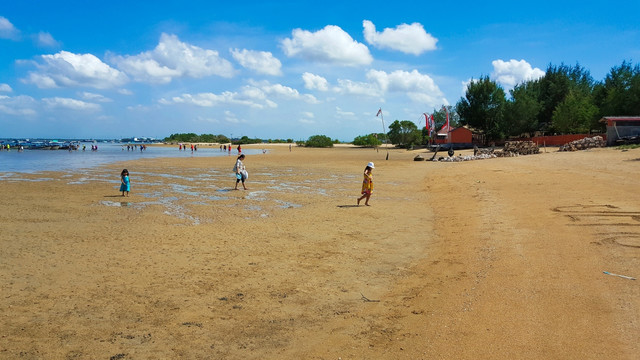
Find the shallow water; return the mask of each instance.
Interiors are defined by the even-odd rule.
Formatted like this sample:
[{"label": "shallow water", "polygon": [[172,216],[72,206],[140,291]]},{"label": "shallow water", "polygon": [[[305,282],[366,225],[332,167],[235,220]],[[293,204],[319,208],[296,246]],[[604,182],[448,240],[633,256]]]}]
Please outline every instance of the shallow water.
[{"label": "shallow water", "polygon": [[[98,143],[98,151],[90,151],[92,143],[86,143],[87,150],[77,150],[73,151],[63,150],[28,150],[19,151],[15,149],[0,151],[0,176],[4,177],[11,173],[35,173],[45,171],[59,171],[85,169],[109,163],[147,158],[168,157],[210,157],[225,156],[234,157],[238,154],[220,151],[218,147],[201,147],[196,151],[184,150],[180,151],[177,147],[170,147],[150,146],[144,151],[137,150],[127,151],[126,145],[115,143]],[[242,152],[248,155],[261,154],[261,149],[247,149]]]}]

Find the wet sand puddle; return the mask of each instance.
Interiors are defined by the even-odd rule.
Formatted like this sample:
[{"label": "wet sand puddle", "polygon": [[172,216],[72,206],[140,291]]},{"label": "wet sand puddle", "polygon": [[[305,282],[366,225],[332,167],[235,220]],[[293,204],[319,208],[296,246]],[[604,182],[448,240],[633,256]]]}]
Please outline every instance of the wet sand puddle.
[{"label": "wet sand puddle", "polygon": [[[335,174],[317,173],[309,172],[302,174],[288,170],[276,175],[270,172],[252,173],[247,184],[250,190],[234,190],[232,186],[235,185],[233,174],[212,169],[202,173],[193,174],[182,172],[180,176],[162,172],[132,173],[132,195],[124,201],[103,200],[98,203],[103,206],[132,208],[138,210],[151,206],[161,206],[165,215],[182,220],[188,225],[197,225],[216,221],[213,212],[240,209],[245,219],[270,217],[275,211],[303,208],[303,204],[290,200],[291,194],[303,196],[310,194],[325,196],[331,196],[329,188],[341,179],[346,179]],[[69,184],[84,184],[95,181],[109,183],[115,194],[119,192],[119,178],[110,173],[102,173],[97,170],[90,173],[78,174],[69,177]],[[214,211],[206,211],[208,206]],[[287,200],[281,197],[286,194]],[[140,201],[141,196],[146,201]]]}]

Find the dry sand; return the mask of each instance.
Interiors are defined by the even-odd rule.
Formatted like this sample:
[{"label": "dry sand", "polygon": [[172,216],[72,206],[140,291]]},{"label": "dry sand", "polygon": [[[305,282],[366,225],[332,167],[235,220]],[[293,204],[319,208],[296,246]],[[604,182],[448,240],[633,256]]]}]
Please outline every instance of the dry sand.
[{"label": "dry sand", "polygon": [[[234,157],[138,160],[74,173],[26,174],[0,180],[3,188],[0,239],[0,359],[568,359],[638,359],[640,352],[640,282],[602,273],[611,273],[640,277],[640,150],[599,149],[573,153],[550,152],[537,155],[456,163],[413,162],[413,157],[422,151],[389,150],[389,161],[384,150],[347,148],[311,149],[268,146],[268,154],[246,157],[249,191],[232,191]],[[375,161],[372,207],[355,206],[366,162]],[[119,173],[124,166],[131,172],[132,196],[119,197]]]}]

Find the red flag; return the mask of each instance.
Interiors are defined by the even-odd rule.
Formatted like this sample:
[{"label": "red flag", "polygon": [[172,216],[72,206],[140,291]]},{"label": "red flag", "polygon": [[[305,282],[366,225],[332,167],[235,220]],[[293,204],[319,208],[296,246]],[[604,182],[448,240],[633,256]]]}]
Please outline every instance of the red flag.
[{"label": "red flag", "polygon": [[446,122],[440,130],[446,129],[447,132],[450,132],[451,130],[450,125],[449,116],[447,108],[443,106],[444,111],[445,109],[446,117]]},{"label": "red flag", "polygon": [[425,129],[428,131],[426,132],[430,132],[430,129],[429,116],[425,113],[422,114],[425,116]]},{"label": "red flag", "polygon": [[376,115],[377,116],[379,116],[382,112],[381,108],[380,108]]}]

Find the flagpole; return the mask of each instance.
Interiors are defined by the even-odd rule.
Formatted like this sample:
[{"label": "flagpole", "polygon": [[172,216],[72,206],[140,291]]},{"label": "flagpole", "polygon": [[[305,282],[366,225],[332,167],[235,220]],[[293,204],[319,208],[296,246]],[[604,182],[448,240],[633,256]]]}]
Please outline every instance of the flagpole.
[{"label": "flagpole", "polygon": [[376,116],[380,115],[382,121],[383,133],[383,134],[385,138],[385,147],[387,152],[386,159],[387,161],[389,157],[388,148],[388,146],[386,130],[384,123],[383,113],[382,112],[381,108],[379,108],[379,110]]}]

